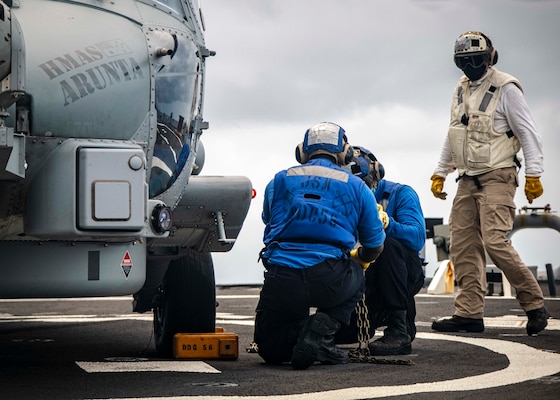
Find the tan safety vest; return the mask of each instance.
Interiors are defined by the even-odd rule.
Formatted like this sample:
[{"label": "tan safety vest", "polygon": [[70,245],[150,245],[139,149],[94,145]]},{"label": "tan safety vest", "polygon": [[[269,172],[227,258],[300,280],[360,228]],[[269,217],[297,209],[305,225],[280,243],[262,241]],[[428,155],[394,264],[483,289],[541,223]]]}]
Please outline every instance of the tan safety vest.
[{"label": "tan safety vest", "polygon": [[471,93],[468,79],[462,76],[456,87],[451,112],[451,120],[448,134],[453,160],[460,176],[464,174],[471,176],[479,175],[493,170],[517,165],[515,156],[522,147],[512,131],[504,132],[499,132],[494,129],[494,116],[503,86],[507,83],[512,82],[522,90],[519,80],[510,75],[492,68],[485,79],[475,91]]}]

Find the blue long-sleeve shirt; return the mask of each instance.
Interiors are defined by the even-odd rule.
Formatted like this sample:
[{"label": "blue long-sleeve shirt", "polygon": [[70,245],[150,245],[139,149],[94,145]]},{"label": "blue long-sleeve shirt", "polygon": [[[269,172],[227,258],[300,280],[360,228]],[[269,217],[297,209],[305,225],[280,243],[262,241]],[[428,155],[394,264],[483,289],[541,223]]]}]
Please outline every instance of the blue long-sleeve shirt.
[{"label": "blue long-sleeve shirt", "polygon": [[312,159],[308,163],[279,172],[266,188],[264,197],[262,219],[266,225],[263,239],[266,249],[260,256],[270,263],[296,268],[306,268],[330,258],[345,258],[358,240],[365,247],[376,248],[382,245],[386,236],[377,211],[375,198],[363,181],[326,159]]},{"label": "blue long-sleeve shirt", "polygon": [[388,237],[392,237],[400,241],[408,247],[416,251],[420,251],[424,247],[426,238],[426,231],[425,220],[417,193],[410,186],[385,180],[378,181],[378,186],[374,193],[378,204],[381,204],[389,217],[389,224],[386,229],[385,232]]}]

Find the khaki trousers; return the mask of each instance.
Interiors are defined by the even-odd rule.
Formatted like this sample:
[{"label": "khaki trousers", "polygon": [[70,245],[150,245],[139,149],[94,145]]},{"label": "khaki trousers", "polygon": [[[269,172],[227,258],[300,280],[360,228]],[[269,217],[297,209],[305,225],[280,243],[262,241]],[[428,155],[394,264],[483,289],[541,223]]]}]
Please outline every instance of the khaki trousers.
[{"label": "khaki trousers", "polygon": [[484,300],[486,292],[486,257],[485,250],[492,261],[504,274],[516,292],[517,299],[525,312],[544,307],[543,293],[534,276],[523,262],[507,236],[512,229],[515,215],[515,205],[513,200],[518,183],[517,173],[515,167],[495,170],[475,177],[464,176],[459,182],[450,217],[450,256],[454,266],[458,290],[455,300],[455,315],[468,318],[484,318]]}]

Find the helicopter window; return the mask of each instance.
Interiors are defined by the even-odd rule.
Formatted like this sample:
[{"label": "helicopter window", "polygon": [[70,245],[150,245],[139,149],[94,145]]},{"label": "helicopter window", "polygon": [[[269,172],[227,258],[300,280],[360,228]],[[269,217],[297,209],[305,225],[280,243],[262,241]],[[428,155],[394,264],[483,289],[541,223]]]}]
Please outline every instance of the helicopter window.
[{"label": "helicopter window", "polygon": [[181,4],[181,0],[155,0],[155,2],[165,6],[173,10],[177,13],[183,16],[184,14],[183,8]]},{"label": "helicopter window", "polygon": [[191,31],[196,32],[195,24],[202,27],[202,24],[198,0],[136,0],[138,1],[152,6],[179,20]]},{"label": "helicopter window", "polygon": [[174,181],[183,168],[190,153],[192,137],[190,133],[190,125],[195,115],[199,100],[198,95],[200,60],[196,55],[198,49],[194,43],[186,37],[159,31],[153,33],[153,41],[169,47],[170,39],[174,42],[172,55],[165,56],[166,60],[156,67],[155,84],[155,105],[157,112],[158,129],[156,142],[154,148],[153,164],[150,176],[150,197],[156,196],[166,190]]}]

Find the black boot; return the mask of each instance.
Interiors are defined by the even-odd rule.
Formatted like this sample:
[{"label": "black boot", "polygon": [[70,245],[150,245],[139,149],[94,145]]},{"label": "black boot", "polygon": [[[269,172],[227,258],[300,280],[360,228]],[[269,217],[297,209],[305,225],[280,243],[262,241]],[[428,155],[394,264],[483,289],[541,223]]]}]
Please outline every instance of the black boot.
[{"label": "black boot", "polygon": [[388,355],[411,354],[411,340],[410,336],[407,332],[407,314],[406,310],[396,310],[390,312],[387,322],[387,327],[384,331],[384,336],[368,344],[370,354],[375,355]]},{"label": "black boot", "polygon": [[548,322],[549,313],[545,307],[541,307],[541,308],[533,310],[526,312],[528,319],[527,323],[526,328],[528,335],[535,335],[541,331],[547,326]]},{"label": "black boot", "polygon": [[324,337],[323,342],[317,353],[317,360],[321,362],[321,364],[326,364],[330,365],[337,364],[344,364],[348,363],[349,359],[348,355],[337,346],[335,344],[335,337],[334,333]]},{"label": "black boot", "polygon": [[454,315],[449,318],[441,318],[437,320],[432,323],[432,329],[442,332],[484,332],[484,323],[482,318],[467,318]]},{"label": "black boot", "polygon": [[319,312],[308,318],[303,322],[297,342],[294,347],[291,361],[294,369],[306,369],[312,365],[315,361],[319,361],[324,364],[343,364],[348,362],[348,356],[335,345],[334,339],[334,335],[341,327],[340,323],[324,313]]}]

